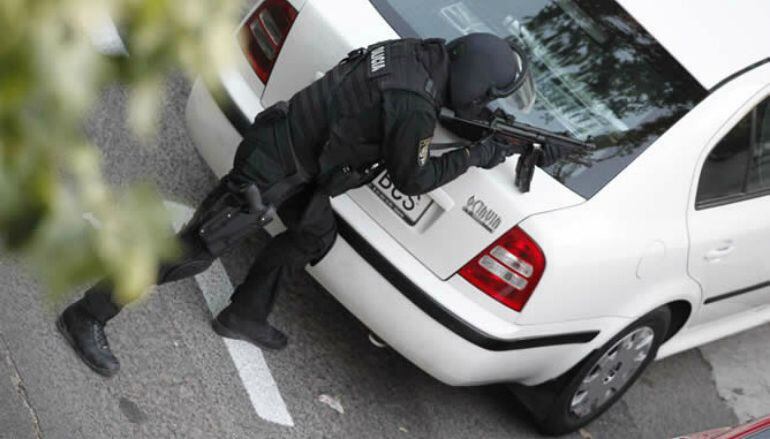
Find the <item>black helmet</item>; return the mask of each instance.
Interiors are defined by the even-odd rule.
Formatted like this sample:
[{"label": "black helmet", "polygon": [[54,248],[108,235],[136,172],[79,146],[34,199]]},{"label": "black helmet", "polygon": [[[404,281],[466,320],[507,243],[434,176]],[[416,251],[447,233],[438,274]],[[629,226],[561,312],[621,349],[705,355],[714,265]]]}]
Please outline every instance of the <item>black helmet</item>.
[{"label": "black helmet", "polygon": [[474,33],[455,39],[446,45],[450,58],[449,99],[449,107],[462,117],[475,118],[479,116],[486,105],[495,99],[508,96],[517,91],[529,77],[529,61],[521,48],[512,41],[503,39],[495,35],[486,33]]}]

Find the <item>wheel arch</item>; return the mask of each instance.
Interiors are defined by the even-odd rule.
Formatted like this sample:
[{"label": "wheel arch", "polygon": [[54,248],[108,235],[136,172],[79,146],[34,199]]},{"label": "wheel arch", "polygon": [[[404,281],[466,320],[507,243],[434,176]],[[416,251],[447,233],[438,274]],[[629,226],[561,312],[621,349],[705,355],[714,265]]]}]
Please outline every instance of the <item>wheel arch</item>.
[{"label": "wheel arch", "polygon": [[692,314],[693,308],[692,304],[686,300],[676,300],[678,301],[671,302],[665,305],[671,310],[671,320],[669,328],[664,340],[666,342],[676,335],[685,325],[689,320]]}]

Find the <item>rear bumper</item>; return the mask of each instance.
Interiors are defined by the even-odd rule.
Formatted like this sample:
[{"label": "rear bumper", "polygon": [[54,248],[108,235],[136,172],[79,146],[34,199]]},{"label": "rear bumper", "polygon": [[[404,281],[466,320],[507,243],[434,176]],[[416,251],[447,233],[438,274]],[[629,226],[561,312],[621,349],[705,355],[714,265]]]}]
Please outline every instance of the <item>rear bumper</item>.
[{"label": "rear bumper", "polygon": [[200,154],[219,178],[230,171],[237,147],[243,137],[230,121],[230,114],[223,111],[201,79],[194,82],[186,107],[185,114],[188,129]]},{"label": "rear bumper", "polygon": [[369,328],[398,352],[435,378],[452,385],[473,385],[500,382],[518,382],[529,385],[540,383],[561,375],[606,341],[597,328],[616,328],[628,324],[628,320],[615,318],[566,323],[558,325],[516,326],[516,337],[504,339],[481,331],[476,325],[457,316],[433,297],[451,295],[451,284],[439,280],[407,253],[349,198],[342,196],[332,200],[339,219],[340,238],[326,259],[308,270],[331,294]]},{"label": "rear bumper", "polygon": [[587,343],[591,341],[600,333],[595,330],[512,339],[503,339],[492,337],[472,326],[442,306],[416,284],[405,276],[369,243],[349,224],[338,216],[338,226],[340,234],[357,254],[362,258],[406,298],[426,314],[463,339],[483,349],[494,351],[501,351],[525,349],[550,346]]},{"label": "rear bumper", "polygon": [[[535,384],[555,377],[569,369],[606,340],[607,328],[620,328],[629,322],[621,318],[607,318],[551,325],[525,326],[510,325],[504,337],[480,330],[484,322],[476,324],[463,318],[435,298],[453,295],[451,283],[439,280],[399,245],[347,196],[343,195],[332,200],[339,223],[340,237],[332,250],[323,261],[308,270],[333,296],[375,333],[405,357],[439,380],[452,385],[471,385],[495,382],[514,381],[526,384]],[[194,87],[187,108],[187,121],[198,148],[218,175],[229,171],[232,155],[241,137],[235,127],[244,128],[244,121],[250,121],[226,95],[215,100],[199,80]],[[220,140],[229,141],[229,145],[221,144]]]}]

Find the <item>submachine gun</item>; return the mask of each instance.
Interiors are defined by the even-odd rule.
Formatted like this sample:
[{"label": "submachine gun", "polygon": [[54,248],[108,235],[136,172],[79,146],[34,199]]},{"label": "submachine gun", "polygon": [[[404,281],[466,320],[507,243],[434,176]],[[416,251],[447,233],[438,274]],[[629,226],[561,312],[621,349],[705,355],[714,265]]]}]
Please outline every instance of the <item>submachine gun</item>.
[{"label": "submachine gun", "polygon": [[557,146],[560,151],[566,151],[565,155],[595,150],[596,146],[592,143],[582,141],[563,135],[551,132],[522,123],[516,121],[514,117],[498,109],[493,113],[491,118],[487,120],[472,120],[459,117],[451,110],[443,108],[439,116],[442,121],[482,130],[487,135],[494,135],[508,140],[513,144],[523,144],[524,150],[518,160],[516,167],[515,185],[523,194],[529,191],[535,167],[543,155],[543,148],[547,145]]}]

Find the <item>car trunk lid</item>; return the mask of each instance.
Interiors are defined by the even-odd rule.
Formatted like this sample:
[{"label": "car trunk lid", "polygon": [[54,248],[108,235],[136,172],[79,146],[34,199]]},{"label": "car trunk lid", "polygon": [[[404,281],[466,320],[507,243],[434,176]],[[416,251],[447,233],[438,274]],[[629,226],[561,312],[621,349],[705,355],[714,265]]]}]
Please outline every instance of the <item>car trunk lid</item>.
[{"label": "car trunk lid", "polygon": [[[515,165],[518,156],[513,156],[503,164],[491,170],[473,168],[453,182],[420,197],[408,197],[398,192],[384,173],[369,185],[349,192],[349,196],[397,241],[439,278],[447,279],[496,239],[531,215],[572,206],[586,201],[537,167],[529,193],[521,193],[514,187]],[[437,139],[445,138],[446,134],[442,128],[436,132]]]}]

